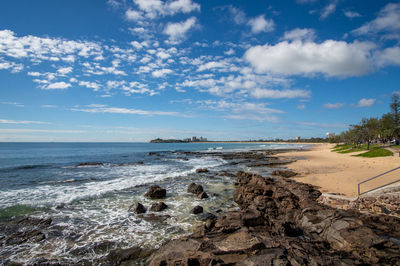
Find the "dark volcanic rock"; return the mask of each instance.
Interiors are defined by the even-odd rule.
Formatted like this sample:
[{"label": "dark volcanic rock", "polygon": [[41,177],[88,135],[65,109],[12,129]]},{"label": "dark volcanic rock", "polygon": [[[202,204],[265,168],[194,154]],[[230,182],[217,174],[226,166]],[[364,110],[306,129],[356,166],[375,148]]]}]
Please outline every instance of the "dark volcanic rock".
[{"label": "dark volcanic rock", "polygon": [[244,226],[251,227],[255,226],[262,225],[265,223],[265,220],[261,212],[256,209],[247,209],[242,213],[242,217],[241,218]]},{"label": "dark volcanic rock", "polygon": [[202,186],[200,184],[192,183],[188,185],[187,192],[198,195],[199,194],[204,191]]},{"label": "dark volcanic rock", "polygon": [[203,191],[203,192],[200,193],[196,196],[200,199],[204,199],[209,197],[208,196],[207,193]]},{"label": "dark volcanic rock", "polygon": [[20,245],[26,243],[36,243],[46,239],[45,230],[52,224],[52,219],[48,218],[46,219],[31,217],[25,217],[23,218],[19,218],[3,221],[0,224],[0,246],[4,247],[12,245]]},{"label": "dark volcanic rock", "polygon": [[14,234],[13,234],[6,239],[5,242],[6,245],[19,245],[26,242],[39,242],[46,238],[45,237],[45,236],[41,231],[37,230],[32,230],[28,231],[18,232]]},{"label": "dark volcanic rock", "polygon": [[155,203],[151,206],[150,210],[153,211],[158,212],[163,211],[163,210],[168,208],[168,204],[167,206],[164,202],[157,202],[159,203]]},{"label": "dark volcanic rock", "polygon": [[215,224],[215,230],[219,232],[225,233],[229,233],[234,232],[238,230],[243,226],[241,218],[242,216],[241,212],[233,211],[232,212],[228,212],[218,218]]},{"label": "dark volcanic rock", "polygon": [[166,189],[162,188],[161,187],[157,185],[152,185],[154,186],[151,186],[145,195],[145,196],[150,198],[157,199],[165,198],[166,194]]},{"label": "dark volcanic rock", "polygon": [[204,168],[198,168],[200,169],[196,169],[196,173],[207,173],[210,171],[208,169]]},{"label": "dark volcanic rock", "polygon": [[207,213],[203,213],[200,217],[201,220],[203,221],[212,220],[216,220],[217,218],[218,217],[213,214],[208,212]]},{"label": "dark volcanic rock", "polygon": [[399,243],[395,241],[400,236],[400,220],[393,217],[387,218],[375,218],[352,211],[337,210],[318,203],[317,199],[321,193],[312,186],[287,179],[275,180],[254,174],[239,172],[234,198],[241,210],[228,212],[221,215],[217,218],[206,220],[205,224],[197,228],[192,236],[170,241],[150,256],[147,262],[150,265],[353,265],[366,264],[400,265],[400,250]]},{"label": "dark volcanic rock", "polygon": [[203,207],[201,206],[195,206],[191,211],[192,214],[198,214],[203,213]]},{"label": "dark volcanic rock", "polygon": [[140,262],[140,258],[141,259],[148,257],[151,253],[151,250],[147,250],[137,247],[131,247],[133,248],[124,249],[120,249],[111,251],[107,256],[101,259],[94,263],[94,265],[111,265],[132,265],[133,261]]},{"label": "dark volcanic rock", "polygon": [[232,177],[236,177],[236,175],[232,173],[226,171],[222,171],[218,173],[218,176],[223,176]]},{"label": "dark volcanic rock", "polygon": [[289,170],[274,170],[272,173],[272,175],[280,176],[282,177],[289,178],[297,175],[298,174],[294,172]]},{"label": "dark volcanic rock", "polygon": [[132,211],[138,214],[141,214],[146,212],[147,210],[142,204],[138,202],[139,203],[134,204],[130,206],[129,211]]}]

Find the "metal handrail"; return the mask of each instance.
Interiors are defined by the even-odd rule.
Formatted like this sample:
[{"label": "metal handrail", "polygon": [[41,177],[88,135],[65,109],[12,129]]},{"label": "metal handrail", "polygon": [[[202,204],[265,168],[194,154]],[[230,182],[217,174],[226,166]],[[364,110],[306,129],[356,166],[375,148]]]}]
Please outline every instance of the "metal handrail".
[{"label": "metal handrail", "polygon": [[400,179],[391,182],[381,186],[371,189],[362,193],[360,193],[360,185],[367,182],[372,180],[389,173],[394,171],[400,169],[400,167],[397,167],[393,169],[370,178],[359,183],[358,184],[358,194],[359,196],[366,193],[376,190],[381,188],[395,183],[400,181]]}]

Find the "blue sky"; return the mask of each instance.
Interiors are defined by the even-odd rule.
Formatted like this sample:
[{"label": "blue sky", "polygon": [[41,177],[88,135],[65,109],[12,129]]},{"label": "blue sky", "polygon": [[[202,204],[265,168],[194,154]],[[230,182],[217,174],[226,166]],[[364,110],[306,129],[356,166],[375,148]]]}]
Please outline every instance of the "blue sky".
[{"label": "blue sky", "polygon": [[305,137],[323,137],[326,132],[340,132],[365,117],[378,117],[389,111],[390,98],[393,92],[399,91],[400,71],[400,2],[368,0],[364,1],[334,0],[241,1],[157,0],[73,0],[65,1],[43,0],[2,0],[0,7],[0,141],[147,141],[154,138],[183,138],[201,135],[212,140],[236,140]]}]

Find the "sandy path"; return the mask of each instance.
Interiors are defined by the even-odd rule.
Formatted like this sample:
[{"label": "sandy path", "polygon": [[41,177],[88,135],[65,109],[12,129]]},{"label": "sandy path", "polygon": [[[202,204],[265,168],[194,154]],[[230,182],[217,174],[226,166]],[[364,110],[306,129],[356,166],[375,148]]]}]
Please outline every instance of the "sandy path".
[{"label": "sandy path", "polygon": [[[288,164],[287,167],[300,174],[294,180],[318,186],[323,193],[340,193],[350,197],[357,197],[357,184],[364,180],[384,172],[400,166],[400,157],[383,157],[373,158],[353,157],[358,153],[341,154],[331,151],[333,144],[317,144],[309,151],[305,151],[282,153],[277,156],[285,158],[301,157],[295,162]],[[361,190],[362,191],[393,181],[400,178],[400,169],[391,174],[385,176],[367,184],[362,185]]]}]

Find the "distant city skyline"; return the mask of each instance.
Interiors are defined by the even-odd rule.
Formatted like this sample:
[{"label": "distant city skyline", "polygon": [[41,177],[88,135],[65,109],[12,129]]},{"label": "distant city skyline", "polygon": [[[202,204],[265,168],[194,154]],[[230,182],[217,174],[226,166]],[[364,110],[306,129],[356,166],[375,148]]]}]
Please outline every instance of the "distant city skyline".
[{"label": "distant city skyline", "polygon": [[182,139],[202,136],[210,140],[287,139],[321,137],[342,132],[351,124],[357,123],[364,117],[379,117],[389,111],[391,94],[400,91],[400,1],[350,1],[328,0],[251,1],[143,0],[32,1],[26,0],[3,0],[0,6],[0,141],[91,141],[102,142],[149,141],[156,138],[169,139]]}]

